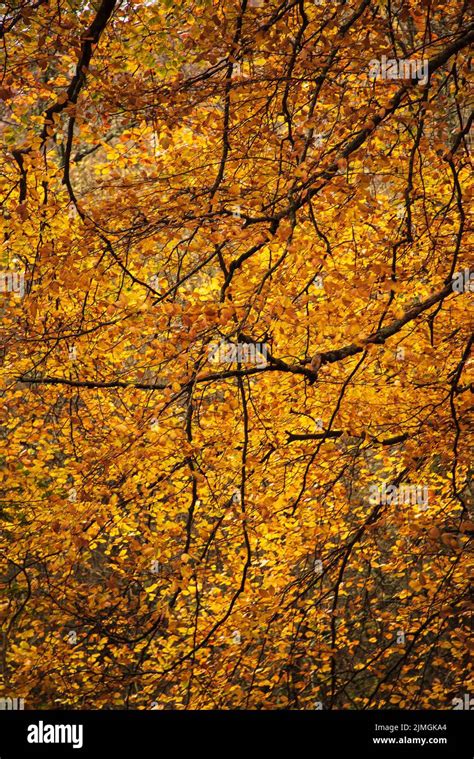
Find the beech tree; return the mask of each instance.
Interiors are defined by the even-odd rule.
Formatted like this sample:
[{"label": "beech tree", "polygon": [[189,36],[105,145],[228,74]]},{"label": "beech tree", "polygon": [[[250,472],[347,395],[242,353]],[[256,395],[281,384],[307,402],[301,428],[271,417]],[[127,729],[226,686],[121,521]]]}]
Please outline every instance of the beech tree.
[{"label": "beech tree", "polygon": [[2,238],[1,323],[1,481],[3,613],[2,695],[24,697],[28,708],[290,709],[450,708],[472,690],[472,540],[474,524],[470,460],[472,397],[472,335],[468,309],[472,288],[468,246],[470,174],[469,50],[474,27],[464,0],[356,0],[324,3],[305,0],[93,0],[12,0],[2,3],[0,89]]}]

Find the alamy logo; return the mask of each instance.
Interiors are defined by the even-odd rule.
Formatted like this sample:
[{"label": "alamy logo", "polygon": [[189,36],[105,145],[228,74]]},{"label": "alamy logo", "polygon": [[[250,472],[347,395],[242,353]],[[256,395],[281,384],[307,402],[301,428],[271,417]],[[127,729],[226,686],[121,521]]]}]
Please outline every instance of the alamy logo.
[{"label": "alamy logo", "polygon": [[472,271],[468,268],[465,268],[464,270],[455,274],[452,279],[452,290],[457,293],[468,292],[474,292],[474,271]]},{"label": "alamy logo", "polygon": [[72,744],[73,749],[79,749],[83,747],[83,725],[73,725],[45,724],[42,720],[37,724],[32,724],[28,726],[27,742],[31,744],[52,744],[56,743],[67,744]]},{"label": "alamy logo", "polygon": [[426,59],[421,60],[411,59],[387,59],[387,56],[382,55],[380,60],[376,59],[372,59],[369,63],[369,76],[374,79],[379,77],[386,80],[417,79],[420,84],[427,84],[429,75],[428,60]]},{"label": "alamy logo", "polygon": [[474,710],[474,698],[471,698],[469,693],[464,693],[462,699],[461,697],[453,698],[451,703],[452,703],[453,710]]},{"label": "alamy logo", "polygon": [[370,503],[376,505],[380,504],[387,505],[391,504],[398,505],[417,505],[421,508],[426,509],[428,504],[428,500],[429,496],[428,487],[424,485],[413,485],[407,484],[398,486],[392,485],[387,485],[384,481],[381,486],[377,485],[370,485],[369,491],[370,491],[369,499]]},{"label": "alamy logo", "polygon": [[2,697],[0,700],[0,710],[24,710],[24,699],[15,697],[14,698],[8,697]]},{"label": "alamy logo", "polygon": [[23,272],[11,271],[0,271],[0,292],[12,292],[23,297],[25,290],[25,277]]},{"label": "alamy logo", "polygon": [[264,343],[237,343],[223,342],[218,344],[214,343],[209,344],[208,349],[208,359],[213,363],[218,363],[227,364],[239,362],[257,364],[261,366],[266,366],[267,362],[267,345]]}]

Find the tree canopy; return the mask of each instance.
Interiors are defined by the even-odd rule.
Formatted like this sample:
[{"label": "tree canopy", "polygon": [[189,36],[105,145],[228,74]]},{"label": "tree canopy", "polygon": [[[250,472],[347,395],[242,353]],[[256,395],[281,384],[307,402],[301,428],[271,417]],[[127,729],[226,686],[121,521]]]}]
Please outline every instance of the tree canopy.
[{"label": "tree canopy", "polygon": [[452,701],[472,688],[472,539],[474,528],[472,473],[472,322],[470,318],[469,195],[472,191],[469,75],[474,26],[465,0],[351,0],[345,3],[298,0],[93,0],[10,0],[1,4],[0,98],[2,235],[1,340],[1,489],[4,641],[1,692],[23,697],[31,708],[297,709],[452,708]]}]

